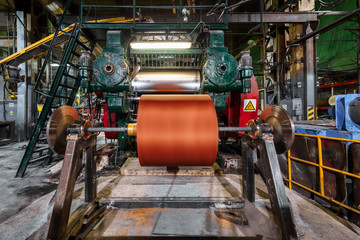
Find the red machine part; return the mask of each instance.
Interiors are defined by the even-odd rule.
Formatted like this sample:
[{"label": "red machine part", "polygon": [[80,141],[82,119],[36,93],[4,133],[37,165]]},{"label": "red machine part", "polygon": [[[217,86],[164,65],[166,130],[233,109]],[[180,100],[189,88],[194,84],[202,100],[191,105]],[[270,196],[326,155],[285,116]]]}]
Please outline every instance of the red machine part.
[{"label": "red machine part", "polygon": [[[104,118],[104,127],[116,127],[116,114],[114,113],[109,113],[107,105],[107,103],[105,103],[103,104]],[[109,139],[117,139],[117,133],[115,132],[105,132],[105,137]]]},{"label": "red machine part", "polygon": [[228,127],[242,127],[246,126],[246,123],[253,119],[257,119],[258,111],[258,104],[259,98],[258,91],[258,87],[255,76],[251,76],[251,93],[241,93],[238,91],[230,91],[229,94],[228,102],[227,106],[228,110],[227,109],[228,115]]}]

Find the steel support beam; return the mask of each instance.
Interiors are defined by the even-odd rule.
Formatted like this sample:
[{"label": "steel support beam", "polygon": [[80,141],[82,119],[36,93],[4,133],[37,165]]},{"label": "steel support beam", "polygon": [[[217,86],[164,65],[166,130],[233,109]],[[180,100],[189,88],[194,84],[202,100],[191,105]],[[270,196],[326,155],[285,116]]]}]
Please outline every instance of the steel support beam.
[{"label": "steel support beam", "polygon": [[[360,14],[358,14],[357,19],[357,93],[360,93]],[[356,3],[357,8],[360,9],[360,0],[357,0]]]},{"label": "steel support beam", "polygon": [[67,227],[70,211],[72,199],[76,178],[76,174],[81,151],[79,149],[80,144],[78,140],[78,136],[69,136],[72,138],[68,138],[68,141],[65,156],[58,186],[56,194],[54,206],[49,228],[47,239],[63,239],[66,234]]},{"label": "steel support beam", "polygon": [[83,151],[84,155],[83,159],[86,161],[85,166],[85,202],[89,203],[93,203],[95,200],[97,191],[96,178],[97,180],[96,169],[96,161],[95,157],[96,153],[96,145],[94,145],[87,148],[87,149]]},{"label": "steel support beam", "polygon": [[96,197],[96,175],[94,176],[94,171],[96,174],[96,163],[94,159],[94,153],[97,139],[96,135],[89,136],[89,139],[85,140],[81,138],[76,134],[69,134],[67,137],[67,145],[58,186],[55,197],[55,201],[48,232],[47,239],[56,240],[64,239],[67,233],[67,229],[71,206],[73,193],[79,167],[81,167],[80,157],[83,150],[87,151],[84,155],[85,159],[85,198],[86,202],[93,202]]},{"label": "steel support beam", "polygon": [[303,42],[308,39],[316,36],[317,35],[330,30],[350,20],[355,17],[355,15],[360,13],[360,8],[357,9],[350,12],[344,16],[340,18],[326,26],[322,28],[307,34],[296,40],[292,42],[293,45],[302,43]]},{"label": "steel support beam", "polygon": [[262,17],[260,13],[246,13],[232,14],[228,16],[228,23],[242,23],[246,24],[253,23],[261,23],[261,16],[262,18],[262,22],[265,23],[302,23],[314,21],[317,21],[317,14],[315,13],[298,13],[278,12],[276,13],[264,13],[263,12]]},{"label": "steel support beam", "polygon": [[[305,91],[305,104],[303,109],[306,114],[306,120],[316,120],[316,97],[317,92],[316,81],[317,81],[316,74],[316,41],[314,37],[305,40],[304,53],[304,79],[305,87],[304,85]],[[305,27],[305,33],[308,34],[313,31],[309,23]]]},{"label": "steel support beam", "polygon": [[241,143],[242,145],[242,188],[243,198],[248,200],[253,203],[254,201],[255,203],[255,186],[254,167],[254,159],[256,156],[255,152],[256,153],[255,149],[248,145],[247,135],[242,135]]},{"label": "steel support beam", "polygon": [[271,206],[275,222],[276,222],[281,229],[282,233],[282,239],[287,240],[293,239],[297,239],[297,234],[291,211],[291,206],[287,198],[280,168],[274,143],[272,137],[264,136],[260,142],[259,151],[260,149],[260,161],[259,168],[268,190]]}]

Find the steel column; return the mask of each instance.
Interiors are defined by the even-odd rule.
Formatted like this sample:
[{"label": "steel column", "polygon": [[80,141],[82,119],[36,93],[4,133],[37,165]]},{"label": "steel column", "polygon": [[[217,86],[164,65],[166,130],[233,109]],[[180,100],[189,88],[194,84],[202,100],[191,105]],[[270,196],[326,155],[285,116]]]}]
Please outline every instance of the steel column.
[{"label": "steel column", "polygon": [[247,142],[246,137],[247,136],[243,135],[241,140],[242,146],[242,178],[242,187],[243,199],[247,199],[251,202],[255,202],[255,190],[254,169],[254,165],[255,149],[249,146]]},{"label": "steel column", "polygon": [[79,159],[83,150],[86,149],[85,160],[87,164],[85,172],[86,174],[85,179],[90,181],[86,181],[85,186],[86,192],[85,196],[87,201],[94,201],[96,194],[96,175],[92,175],[94,171],[96,172],[96,166],[94,158],[94,150],[96,146],[96,135],[92,135],[86,140],[82,139],[76,134],[69,134],[67,137],[67,145],[59,182],[55,197],[55,201],[50,223],[47,239],[64,239],[67,233],[67,228],[70,212],[74,188],[77,177],[77,173],[80,166]]},{"label": "steel column", "polygon": [[293,221],[290,204],[285,192],[285,188],[274,144],[273,138],[269,136],[265,136],[260,142],[259,148],[260,150],[260,165],[259,167],[265,181],[268,191],[272,210],[275,221],[282,230],[282,239],[297,239],[297,235],[294,222]]},{"label": "steel column", "polygon": [[[316,120],[316,95],[317,91],[316,84],[316,42],[314,37],[305,40],[304,53],[304,66],[305,74],[304,78],[305,88],[304,94],[305,104],[303,109],[305,113],[304,116],[306,116],[306,120]],[[308,34],[312,32],[311,24],[307,24],[306,28],[305,33]]]},{"label": "steel column", "polygon": [[[357,19],[357,93],[360,93],[360,14],[358,14]],[[360,8],[360,0],[357,0],[356,2],[356,6],[359,10]]]},{"label": "steel column", "polygon": [[86,161],[85,166],[85,202],[90,203],[95,201],[97,191],[96,178],[97,178],[96,173],[96,160],[95,158],[96,146],[91,146],[85,150],[84,153]]},{"label": "steel column", "polygon": [[67,226],[68,221],[69,217],[73,193],[76,180],[76,176],[78,165],[79,158],[81,154],[79,148],[78,135],[69,135],[63,165],[58,186],[56,194],[55,202],[49,228],[47,239],[63,239],[66,234]]}]

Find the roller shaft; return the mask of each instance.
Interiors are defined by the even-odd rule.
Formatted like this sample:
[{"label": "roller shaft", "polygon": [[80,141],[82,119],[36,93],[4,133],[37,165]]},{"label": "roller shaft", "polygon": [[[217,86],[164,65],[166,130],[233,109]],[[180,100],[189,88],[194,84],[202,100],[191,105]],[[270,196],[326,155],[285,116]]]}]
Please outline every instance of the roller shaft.
[{"label": "roller shaft", "polygon": [[[92,128],[87,128],[87,131],[90,132],[125,132],[129,129],[126,127],[90,127]],[[218,128],[219,132],[228,132],[245,131],[252,131],[252,128],[250,127],[220,127]]]},{"label": "roller shaft", "polygon": [[230,132],[245,131],[250,131],[254,130],[250,127],[219,127],[218,130],[220,132]]},{"label": "roller shaft", "polygon": [[127,131],[127,127],[90,127],[92,128],[87,128],[87,132],[125,132]]}]

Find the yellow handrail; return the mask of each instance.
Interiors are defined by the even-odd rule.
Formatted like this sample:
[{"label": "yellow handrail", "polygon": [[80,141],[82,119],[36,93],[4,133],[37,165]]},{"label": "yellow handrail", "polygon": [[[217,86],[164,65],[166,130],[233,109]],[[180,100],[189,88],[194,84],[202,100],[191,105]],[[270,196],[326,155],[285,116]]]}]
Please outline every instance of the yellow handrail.
[{"label": "yellow handrail", "polygon": [[[54,38],[54,34],[52,34],[40,40],[9,56],[1,60],[0,61],[0,65],[4,63],[8,62],[34,49],[39,47],[44,44],[49,42]],[[116,17],[118,18],[113,18],[97,20],[96,22],[99,23],[115,23],[132,22],[133,20],[134,19],[124,19],[124,17]],[[65,33],[63,32],[70,32],[73,30],[74,24],[71,24],[71,25],[63,29],[58,33],[58,37],[64,35]],[[29,58],[24,60],[24,62],[29,60],[42,54],[46,52],[47,51],[43,51]],[[56,46],[62,45],[68,41],[68,39],[67,39],[62,42],[57,44]],[[95,19],[91,21],[87,21],[87,23],[95,23]],[[134,20],[138,21],[139,17]]]},{"label": "yellow handrail", "polygon": [[[356,178],[360,180],[360,174],[356,174],[326,166],[323,165],[323,160],[321,140],[323,139],[328,140],[343,141],[347,142],[360,143],[360,140],[347,139],[341,138],[330,137],[314,135],[306,134],[295,133],[296,136],[300,136],[313,138],[317,138],[318,153],[319,151],[318,158],[318,163],[316,163],[306,160],[298,158],[291,156],[290,149],[288,152],[288,178],[283,179],[289,183],[289,189],[292,190],[293,188],[292,183],[321,197],[331,202],[341,206],[358,214],[360,214],[360,207],[355,207],[349,206],[343,203],[333,199],[325,195],[325,191],[324,190],[325,186],[324,181],[324,169],[335,172],[340,173],[347,176]],[[320,186],[320,192],[316,191],[305,186],[297,182],[292,180],[292,173],[291,162],[292,160],[314,166],[319,168]]]}]

